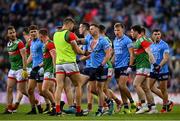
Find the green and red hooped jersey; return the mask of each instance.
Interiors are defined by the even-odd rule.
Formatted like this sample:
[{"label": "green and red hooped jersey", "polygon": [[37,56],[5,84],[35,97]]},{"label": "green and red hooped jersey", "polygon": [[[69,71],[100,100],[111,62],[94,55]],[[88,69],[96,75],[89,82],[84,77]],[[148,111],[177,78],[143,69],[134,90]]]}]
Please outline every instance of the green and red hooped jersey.
[{"label": "green and red hooped jersey", "polygon": [[145,51],[146,48],[150,47],[150,46],[152,42],[149,38],[144,37],[140,37],[142,38],[137,39],[135,43],[133,43],[134,50],[135,56],[135,64],[137,69],[144,68],[150,68],[151,64],[150,66],[149,56],[148,55]]},{"label": "green and red hooped jersey", "polygon": [[52,49],[56,49],[55,48],[54,44],[52,40],[48,40],[48,41],[45,45],[44,43],[43,52],[43,62],[44,66],[43,69],[44,67],[44,72],[49,72],[53,73],[53,69],[54,71],[52,56],[51,58],[50,52]]},{"label": "green and red hooped jersey", "polygon": [[[30,55],[30,48],[32,40],[28,40],[30,41],[26,42],[26,46],[25,44],[26,49],[27,59]],[[32,68],[32,62],[28,64],[27,67]]]},{"label": "green and red hooped jersey", "polygon": [[20,50],[25,47],[23,42],[19,39],[18,39],[14,41],[9,41],[7,44],[7,49],[9,56],[9,60],[11,65],[11,69],[14,70],[18,70],[23,68],[22,55],[21,57]]}]

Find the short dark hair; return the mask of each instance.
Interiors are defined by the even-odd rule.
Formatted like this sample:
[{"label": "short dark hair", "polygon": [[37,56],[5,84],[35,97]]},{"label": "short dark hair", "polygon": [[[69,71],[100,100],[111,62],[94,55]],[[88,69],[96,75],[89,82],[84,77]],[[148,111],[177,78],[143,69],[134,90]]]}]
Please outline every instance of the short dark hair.
[{"label": "short dark hair", "polygon": [[152,33],[157,32],[161,32],[161,30],[159,29],[154,29],[153,28]]},{"label": "short dark hair", "polygon": [[95,26],[93,27],[99,28],[99,25],[94,23],[89,26]]},{"label": "short dark hair", "polygon": [[106,31],[106,27],[103,25],[99,25],[99,29],[100,33],[102,33]]},{"label": "short dark hair", "polygon": [[146,31],[144,27],[141,27],[141,32],[146,33]]},{"label": "short dark hair", "polygon": [[29,27],[29,31],[32,30],[38,30],[38,26],[36,25],[32,25],[30,26]]},{"label": "short dark hair", "polygon": [[63,20],[63,24],[73,23],[74,25],[76,23],[74,19],[70,17],[68,17]]},{"label": "short dark hair", "polygon": [[82,23],[81,24],[87,29],[85,30],[89,30],[90,25],[88,23],[84,22]]},{"label": "short dark hair", "polygon": [[48,30],[46,28],[42,28],[39,30],[39,34],[43,34],[41,35],[46,36],[48,35]]},{"label": "short dark hair", "polygon": [[23,31],[25,34],[29,34],[29,28],[28,27],[24,27],[23,30]]},{"label": "short dark hair", "polygon": [[118,23],[120,22],[116,23],[115,22],[114,28],[116,28],[120,27],[124,29],[125,27],[123,23]]},{"label": "short dark hair", "polygon": [[135,25],[130,28],[132,29],[134,29],[132,30],[139,32],[137,33],[141,34],[141,31],[142,29],[140,25]]}]

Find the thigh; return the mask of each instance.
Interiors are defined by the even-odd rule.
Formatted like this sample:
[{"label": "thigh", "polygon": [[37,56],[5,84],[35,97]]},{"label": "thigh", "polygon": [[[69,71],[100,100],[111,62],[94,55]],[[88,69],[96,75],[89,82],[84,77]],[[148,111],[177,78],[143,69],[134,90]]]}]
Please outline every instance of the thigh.
[{"label": "thigh", "polygon": [[118,82],[120,85],[124,85],[125,86],[127,84],[128,76],[124,75],[121,75],[118,80]]},{"label": "thigh", "polygon": [[136,75],[134,80],[133,85],[140,86],[141,86],[142,82],[145,80],[146,76],[140,75]]},{"label": "thigh", "polygon": [[12,88],[15,84],[16,86],[16,80],[17,82],[15,75],[15,71],[11,70],[8,72],[7,86],[7,87],[11,87]]},{"label": "thigh", "polygon": [[37,84],[36,80],[32,79],[29,79],[28,85],[28,89],[35,89],[35,88]]},{"label": "thigh", "polygon": [[74,86],[77,86],[81,84],[80,82],[82,81],[82,78],[80,73],[75,73],[77,74],[73,74],[69,76]]},{"label": "thigh", "polygon": [[22,92],[26,92],[27,86],[27,81],[19,83],[17,83],[17,89],[21,91]]}]

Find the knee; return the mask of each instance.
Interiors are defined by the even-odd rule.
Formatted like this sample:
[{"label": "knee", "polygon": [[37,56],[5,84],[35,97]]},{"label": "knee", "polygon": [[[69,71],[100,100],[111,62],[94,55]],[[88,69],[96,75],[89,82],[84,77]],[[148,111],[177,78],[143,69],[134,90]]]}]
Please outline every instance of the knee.
[{"label": "knee", "polygon": [[28,95],[33,95],[34,93],[34,89],[30,88],[28,90]]},{"label": "knee", "polygon": [[13,92],[13,88],[8,86],[7,87],[7,91],[8,93],[12,93]]}]

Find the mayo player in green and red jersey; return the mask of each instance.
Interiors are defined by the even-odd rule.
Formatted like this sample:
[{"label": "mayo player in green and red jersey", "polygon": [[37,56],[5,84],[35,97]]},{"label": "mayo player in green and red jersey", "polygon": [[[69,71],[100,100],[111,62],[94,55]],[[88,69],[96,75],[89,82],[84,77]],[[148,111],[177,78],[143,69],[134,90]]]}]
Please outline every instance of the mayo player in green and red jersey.
[{"label": "mayo player in green and red jersey", "polygon": [[141,35],[141,26],[137,25],[136,25],[131,28],[131,34],[132,38],[136,39],[136,41],[133,46],[134,48],[135,59],[136,71],[136,75],[134,80],[133,85],[136,91],[140,101],[141,101],[142,107],[135,113],[137,114],[144,113],[148,111],[149,109],[146,103],[145,102],[146,97],[148,102],[150,106],[151,107],[152,107],[153,112],[152,112],[150,107],[150,109],[149,113],[156,113],[156,109],[153,96],[150,89],[149,84],[147,80],[147,76],[148,77],[150,73],[151,63],[155,66],[153,67],[156,68],[157,64],[155,64],[155,60],[153,55],[150,49],[151,41],[145,37]]},{"label": "mayo player in green and red jersey", "polygon": [[12,105],[13,101],[13,88],[16,84],[17,82],[17,90],[18,90],[23,94],[27,96],[28,96],[27,91],[26,85],[27,81],[27,77],[26,64],[26,60],[27,62],[25,47],[23,42],[19,39],[17,39],[16,35],[16,31],[14,27],[13,26],[9,26],[7,30],[7,37],[9,41],[8,40],[7,48],[9,55],[9,59],[11,66],[11,68],[8,74],[7,87],[7,108],[4,113],[6,114],[10,114],[13,113],[13,109]]},{"label": "mayo player in green and red jersey", "polygon": [[56,80],[55,82],[54,73],[55,66],[56,54],[55,47],[53,41],[48,37],[48,33],[47,29],[43,28],[39,30],[39,36],[40,40],[44,43],[43,54],[43,61],[44,75],[44,79],[42,87],[42,90],[44,94],[45,98],[49,99],[51,103],[52,108],[52,112],[55,112],[55,100],[53,94],[54,94],[55,86]]},{"label": "mayo player in green and red jersey", "polygon": [[[28,27],[24,27],[23,32],[23,36],[26,42],[25,46],[26,50],[27,58],[29,57],[30,53],[30,45],[31,41],[29,33],[29,31]],[[13,104],[13,109],[16,110],[17,109],[19,105],[21,100],[22,100],[23,94],[18,90],[17,89],[16,100],[16,101],[14,105]],[[27,69],[28,75],[29,77],[30,73],[32,67],[32,63],[31,63],[27,65]]]}]

